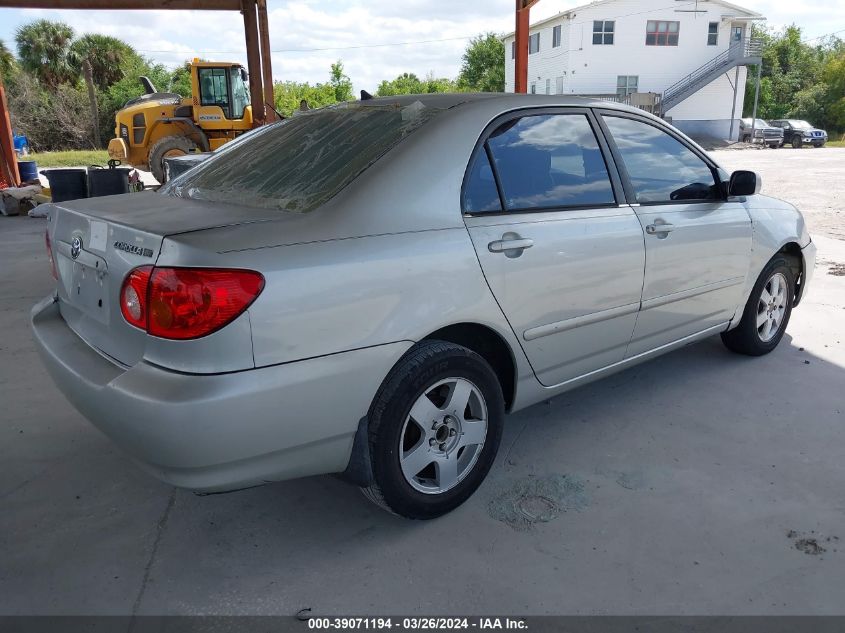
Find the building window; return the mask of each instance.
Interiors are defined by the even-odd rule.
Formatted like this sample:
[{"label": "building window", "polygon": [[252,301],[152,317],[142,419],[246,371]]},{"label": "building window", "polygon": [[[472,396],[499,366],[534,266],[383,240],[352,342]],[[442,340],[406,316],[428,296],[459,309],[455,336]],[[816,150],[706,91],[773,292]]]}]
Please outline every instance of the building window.
[{"label": "building window", "polygon": [[740,42],[742,39],[744,30],[742,26],[733,27],[733,42]]},{"label": "building window", "polygon": [[594,21],[593,26],[593,45],[610,45],[614,44],[614,37],[615,21]]},{"label": "building window", "polygon": [[623,102],[627,97],[627,96],[638,91],[638,76],[617,76],[617,95]]},{"label": "building window", "polygon": [[515,59],[516,49],[516,43],[514,40],[511,47],[512,59]]},{"label": "building window", "polygon": [[679,37],[679,21],[647,21],[647,28],[646,45],[657,46],[677,46]]},{"label": "building window", "polygon": [[708,28],[708,37],[707,44],[710,46],[716,46],[718,43],[718,36],[719,22],[710,22]]},{"label": "building window", "polygon": [[529,54],[533,54],[540,51],[540,34],[539,32],[530,36],[529,41]]},{"label": "building window", "polygon": [[553,42],[552,47],[559,47],[561,43],[561,32],[562,28],[561,25],[553,27]]},{"label": "building window", "polygon": [[556,78],[556,90],[555,94],[561,95],[564,91],[564,76],[560,76]]}]

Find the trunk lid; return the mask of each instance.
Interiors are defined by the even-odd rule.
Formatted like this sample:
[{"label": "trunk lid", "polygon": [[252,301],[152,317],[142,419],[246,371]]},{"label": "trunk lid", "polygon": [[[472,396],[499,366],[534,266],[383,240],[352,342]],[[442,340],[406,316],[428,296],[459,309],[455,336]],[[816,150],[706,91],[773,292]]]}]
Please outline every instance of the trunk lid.
[{"label": "trunk lid", "polygon": [[143,357],[147,333],[128,324],[122,316],[119,295],[124,280],[129,271],[139,266],[156,264],[164,237],[176,234],[274,219],[278,214],[266,209],[253,209],[168,197],[151,192],[77,200],[51,205],[49,231],[58,278],[57,289],[61,314],[68,325],[85,341],[100,352],[126,366],[131,366]]}]

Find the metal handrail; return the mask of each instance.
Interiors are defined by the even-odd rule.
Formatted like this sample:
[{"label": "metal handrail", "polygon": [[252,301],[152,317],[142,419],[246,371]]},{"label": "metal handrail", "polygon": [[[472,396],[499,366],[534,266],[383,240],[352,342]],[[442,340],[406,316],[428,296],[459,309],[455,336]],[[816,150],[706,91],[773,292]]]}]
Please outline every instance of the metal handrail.
[{"label": "metal handrail", "polygon": [[759,57],[762,53],[763,42],[758,38],[751,38],[747,37],[733,44],[725,51],[664,90],[663,99],[665,100],[695,81],[733,60],[751,57]]}]

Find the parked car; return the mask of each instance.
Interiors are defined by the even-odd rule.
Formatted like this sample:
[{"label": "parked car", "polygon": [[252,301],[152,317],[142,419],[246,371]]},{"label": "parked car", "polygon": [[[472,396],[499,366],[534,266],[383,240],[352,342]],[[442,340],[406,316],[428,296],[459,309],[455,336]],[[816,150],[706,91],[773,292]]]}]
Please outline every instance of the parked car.
[{"label": "parked car", "polygon": [[51,205],[45,242],[58,288],[33,309],[32,324],[38,348],[53,379],[72,404],[148,470],[169,483],[202,492],[220,492],[308,475],[340,473],[376,503],[404,517],[431,519],[465,502],[485,477],[499,447],[505,415],[717,333],[729,349],[755,357],[775,349],[812,276],[816,251],[798,209],[760,194],[761,178],[751,171],[726,172],[694,142],[656,117],[630,107],[601,101],[552,96],[459,94],[389,97],[322,109],[269,126],[154,192]]},{"label": "parked car", "polygon": [[785,143],[791,144],[793,148],[800,148],[805,144],[811,144],[817,148],[823,147],[828,139],[828,135],[826,131],[816,128],[806,121],[788,119],[770,121],[772,125],[783,129]]},{"label": "parked car", "polygon": [[752,142],[752,127],[753,129],[754,143],[760,143],[768,145],[770,148],[775,149],[783,146],[784,142],[784,132],[782,128],[772,126],[762,119],[756,119],[756,124],[752,118],[744,118],[740,120],[740,140],[744,142]]}]

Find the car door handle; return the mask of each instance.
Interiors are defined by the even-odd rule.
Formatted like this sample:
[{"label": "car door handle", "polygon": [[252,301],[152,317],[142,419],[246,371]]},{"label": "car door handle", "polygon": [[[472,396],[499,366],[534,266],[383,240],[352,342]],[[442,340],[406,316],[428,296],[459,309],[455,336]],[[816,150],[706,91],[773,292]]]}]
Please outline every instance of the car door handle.
[{"label": "car door handle", "polygon": [[675,227],[671,224],[651,224],[646,226],[646,232],[650,235],[654,235],[663,233],[667,233],[673,231]]},{"label": "car door handle", "polygon": [[521,239],[504,239],[491,242],[488,245],[488,250],[492,253],[505,253],[509,251],[520,251],[532,247],[534,243],[531,239]]}]

